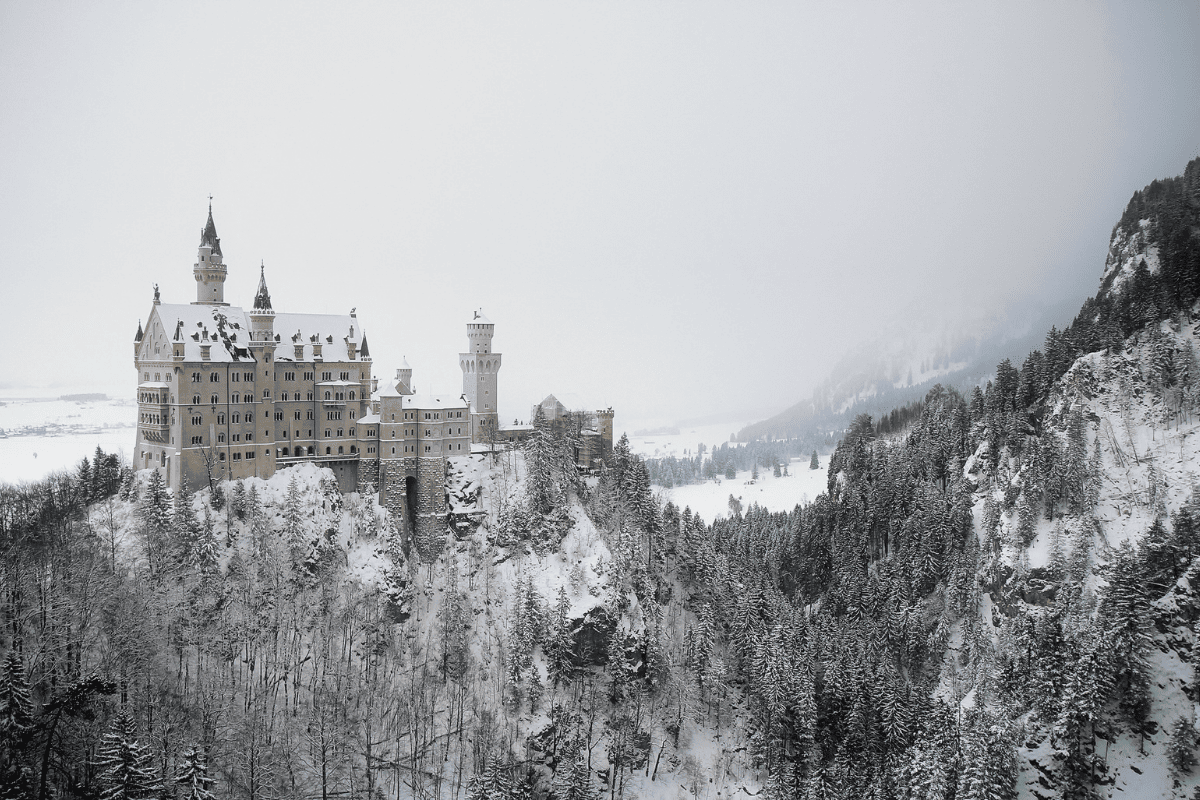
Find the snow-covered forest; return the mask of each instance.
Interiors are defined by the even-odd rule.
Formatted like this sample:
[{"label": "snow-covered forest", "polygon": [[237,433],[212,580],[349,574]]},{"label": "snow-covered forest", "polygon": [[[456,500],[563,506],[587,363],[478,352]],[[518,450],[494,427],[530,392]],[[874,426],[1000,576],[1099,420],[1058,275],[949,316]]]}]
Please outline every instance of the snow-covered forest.
[{"label": "snow-covered forest", "polygon": [[[825,798],[1200,797],[1197,757],[1200,652],[1193,627],[1200,614],[1200,362],[1200,159],[1184,175],[1137,192],[1114,234],[1100,293],[1018,367],[1004,361],[991,380],[966,395],[937,386],[922,401],[879,420],[857,418],[830,457],[827,493],[789,513],[735,507],[711,524],[652,495],[651,468],[622,441],[598,476],[578,475],[566,433],[541,424],[521,451],[454,459],[449,468],[479,503],[458,508],[442,539],[409,541],[371,494],[340,495],[330,474],[311,464],[171,498],[156,471],[133,473],[102,451],[73,473],[0,490],[3,607],[0,613],[0,793],[6,798],[456,798]],[[762,442],[724,451],[726,460],[773,452]]]}]

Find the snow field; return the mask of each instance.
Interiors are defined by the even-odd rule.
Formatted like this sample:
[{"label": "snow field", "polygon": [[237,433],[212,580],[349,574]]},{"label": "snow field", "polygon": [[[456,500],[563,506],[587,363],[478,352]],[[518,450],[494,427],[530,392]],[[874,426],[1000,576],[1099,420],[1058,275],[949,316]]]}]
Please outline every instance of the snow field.
[{"label": "snow field", "polygon": [[744,510],[755,504],[772,512],[792,511],[796,506],[812,502],[818,495],[827,491],[828,471],[828,456],[824,456],[819,469],[811,471],[808,458],[793,458],[788,466],[789,476],[774,478],[770,469],[760,469],[760,477],[757,482],[751,483],[751,470],[741,471],[734,480],[722,479],[668,488],[654,486],[653,491],[660,496],[663,502],[670,501],[682,510],[686,507],[709,524],[718,517],[727,517],[729,513],[729,498],[731,494],[740,501]]}]

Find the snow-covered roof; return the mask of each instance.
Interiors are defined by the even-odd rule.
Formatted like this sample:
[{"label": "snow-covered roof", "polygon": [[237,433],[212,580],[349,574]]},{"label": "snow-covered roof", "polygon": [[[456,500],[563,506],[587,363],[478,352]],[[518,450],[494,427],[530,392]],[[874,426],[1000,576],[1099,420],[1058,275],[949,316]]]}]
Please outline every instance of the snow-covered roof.
[{"label": "snow-covered roof", "polygon": [[471,322],[474,324],[483,324],[490,325],[494,324],[489,318],[484,315],[481,309],[474,313],[474,317]]},{"label": "snow-covered roof", "polygon": [[504,425],[499,427],[500,432],[515,432],[532,431],[535,427],[530,424],[514,424],[510,425]]},{"label": "snow-covered roof", "polygon": [[[176,304],[160,303],[153,308],[152,315],[157,315],[167,341],[183,341],[185,361],[201,361],[201,344],[209,345],[209,361],[216,362],[253,361],[249,350],[250,326],[248,313],[240,307],[199,304]],[[357,319],[347,315],[276,313],[273,326],[280,346],[276,348],[276,361],[313,361],[313,344],[321,344],[323,361],[350,361],[348,342],[358,343],[361,332]],[[303,356],[296,360],[293,345],[303,344]]]},{"label": "snow-covered roof", "polygon": [[380,414],[369,414],[358,419],[358,424],[373,424],[381,422]]},{"label": "snow-covered roof", "polygon": [[463,409],[467,407],[466,401],[461,396],[443,395],[408,395],[403,397],[402,407],[406,409],[433,410],[446,408]]}]

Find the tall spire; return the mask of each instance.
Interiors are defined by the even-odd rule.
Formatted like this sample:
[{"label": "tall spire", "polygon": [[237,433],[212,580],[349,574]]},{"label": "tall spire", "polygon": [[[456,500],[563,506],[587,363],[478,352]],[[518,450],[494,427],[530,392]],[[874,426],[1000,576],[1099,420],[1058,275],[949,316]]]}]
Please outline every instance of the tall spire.
[{"label": "tall spire", "polygon": [[209,246],[214,254],[219,256],[223,256],[220,246],[220,241],[216,231],[212,213],[211,194],[210,196],[209,211],[206,225],[202,232],[200,246]]},{"label": "tall spire", "polygon": [[253,305],[254,310],[272,310],[271,302],[265,279],[265,266],[260,262],[260,279]]}]

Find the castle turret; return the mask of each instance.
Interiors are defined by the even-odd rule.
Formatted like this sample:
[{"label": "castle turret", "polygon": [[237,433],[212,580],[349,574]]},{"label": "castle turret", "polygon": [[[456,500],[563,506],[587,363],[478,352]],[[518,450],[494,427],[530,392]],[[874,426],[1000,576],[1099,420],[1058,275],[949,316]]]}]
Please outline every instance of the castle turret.
[{"label": "castle turret", "polygon": [[493,441],[498,434],[498,372],[501,365],[501,354],[492,352],[492,341],[495,325],[478,310],[467,326],[469,352],[460,353],[460,367],[463,373],[463,394],[470,408],[470,424],[472,443]]},{"label": "castle turret", "polygon": [[275,313],[272,308],[270,296],[265,280],[265,266],[260,265],[260,279],[254,300],[252,309],[249,314],[251,325],[251,347],[257,345],[261,347],[266,343],[270,343],[273,352],[274,339],[273,324]]},{"label": "castle turret", "polygon": [[198,255],[198,260],[194,266],[194,275],[197,282],[197,299],[194,304],[227,305],[223,297],[224,284],[227,274],[227,269],[223,264],[223,257],[212,214],[211,201],[206,226],[202,229]]},{"label": "castle turret", "polygon": [[404,357],[401,367],[396,370],[395,384],[397,392],[402,395],[409,395],[414,394],[414,389],[412,385],[412,369]]}]

